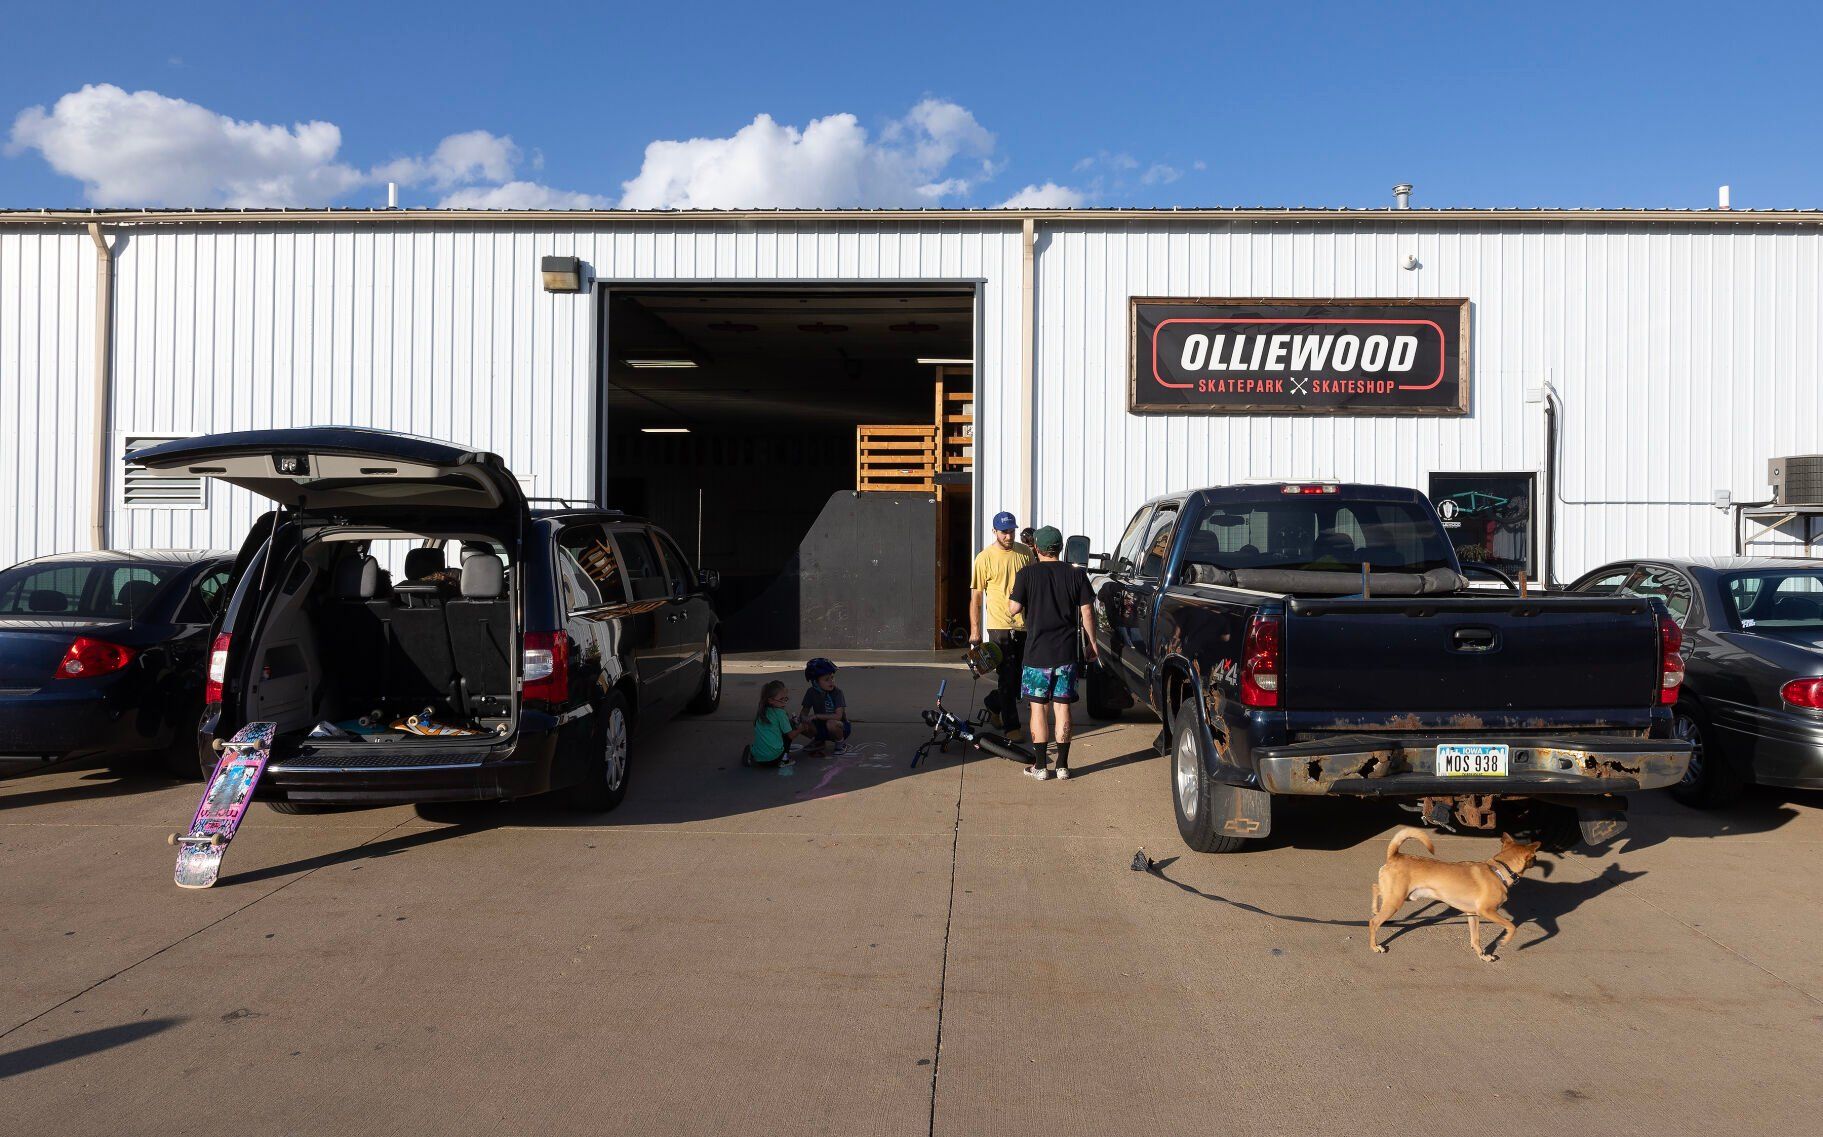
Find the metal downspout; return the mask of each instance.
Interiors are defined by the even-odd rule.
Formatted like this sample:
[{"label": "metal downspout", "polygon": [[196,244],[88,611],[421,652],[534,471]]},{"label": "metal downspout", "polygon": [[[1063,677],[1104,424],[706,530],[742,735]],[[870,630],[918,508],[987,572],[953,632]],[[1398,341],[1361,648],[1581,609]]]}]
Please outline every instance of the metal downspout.
[{"label": "metal downspout", "polygon": [[93,488],[91,503],[91,540],[96,551],[108,548],[107,516],[108,472],[108,437],[111,419],[111,389],[110,385],[112,324],[112,252],[99,224],[89,222],[87,229],[96,249],[97,272],[95,310],[93,384],[94,428],[91,461]]},{"label": "metal downspout", "polygon": [[1035,524],[1036,497],[1033,440],[1037,427],[1035,412],[1035,317],[1034,294],[1035,264],[1035,220],[1029,216],[1022,221],[1021,333],[1021,361],[1018,459],[1020,474],[1020,515],[1027,524]]}]

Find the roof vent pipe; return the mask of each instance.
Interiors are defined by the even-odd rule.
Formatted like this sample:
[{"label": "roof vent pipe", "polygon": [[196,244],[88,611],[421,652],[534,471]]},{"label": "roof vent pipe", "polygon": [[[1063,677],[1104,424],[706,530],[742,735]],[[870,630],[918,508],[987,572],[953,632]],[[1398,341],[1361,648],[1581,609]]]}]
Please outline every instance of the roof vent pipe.
[{"label": "roof vent pipe", "polygon": [[398,209],[398,188],[396,182],[387,182],[387,209]]},{"label": "roof vent pipe", "polygon": [[1721,185],[1718,190],[1718,208],[1725,211],[1731,209],[1731,187],[1728,185]]},{"label": "roof vent pipe", "polygon": [[1396,209],[1410,209],[1410,196],[1414,187],[1408,183],[1402,183],[1393,187]]}]

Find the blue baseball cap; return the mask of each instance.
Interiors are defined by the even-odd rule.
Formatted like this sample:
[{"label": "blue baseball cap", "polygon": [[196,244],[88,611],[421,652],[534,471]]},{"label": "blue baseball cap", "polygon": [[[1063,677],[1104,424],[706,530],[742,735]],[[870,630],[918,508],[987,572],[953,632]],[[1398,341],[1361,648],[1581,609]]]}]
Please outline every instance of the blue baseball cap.
[{"label": "blue baseball cap", "polygon": [[1003,511],[995,515],[992,522],[992,528],[997,531],[1004,532],[1014,532],[1018,528],[1015,516],[1009,512]]}]

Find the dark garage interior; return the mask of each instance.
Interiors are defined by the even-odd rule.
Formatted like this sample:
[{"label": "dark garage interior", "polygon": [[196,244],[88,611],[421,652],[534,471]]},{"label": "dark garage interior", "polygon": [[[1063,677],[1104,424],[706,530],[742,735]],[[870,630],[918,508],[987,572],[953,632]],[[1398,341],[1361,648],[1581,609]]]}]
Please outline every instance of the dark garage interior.
[{"label": "dark garage interior", "polygon": [[[951,470],[940,490],[858,492],[858,427],[887,424],[930,427],[944,405],[973,414],[969,364],[974,352],[974,293],[969,288],[720,288],[699,286],[603,289],[603,356],[608,405],[606,499],[609,506],[649,517],[671,532],[685,551],[722,577],[716,597],[726,651],[830,647],[932,647],[958,595],[949,547],[967,548],[969,475]],[[952,448],[952,466],[973,460],[968,448]]]}]

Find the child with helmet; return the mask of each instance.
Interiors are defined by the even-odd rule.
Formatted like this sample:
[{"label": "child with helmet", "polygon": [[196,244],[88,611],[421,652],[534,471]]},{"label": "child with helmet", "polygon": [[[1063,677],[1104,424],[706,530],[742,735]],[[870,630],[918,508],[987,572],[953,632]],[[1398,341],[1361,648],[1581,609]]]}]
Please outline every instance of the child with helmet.
[{"label": "child with helmet", "polygon": [[834,681],[838,668],[830,659],[816,656],[806,664],[805,677],[809,685],[802,701],[799,722],[812,728],[812,739],[805,752],[810,757],[822,754],[825,746],[832,743],[835,753],[842,753],[852,732],[852,723],[847,719],[845,695]]}]

